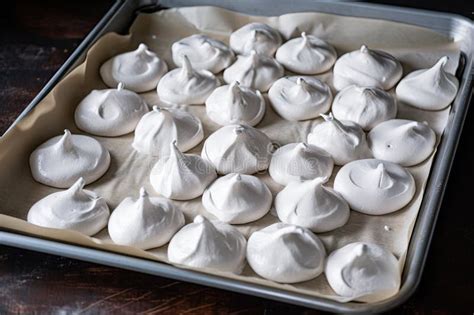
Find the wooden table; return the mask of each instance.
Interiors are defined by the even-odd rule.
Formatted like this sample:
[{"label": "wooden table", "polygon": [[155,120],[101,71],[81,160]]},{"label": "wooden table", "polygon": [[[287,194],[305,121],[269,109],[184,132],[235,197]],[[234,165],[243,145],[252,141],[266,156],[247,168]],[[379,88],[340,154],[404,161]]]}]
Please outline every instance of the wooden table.
[{"label": "wooden table", "polygon": [[[26,314],[109,313],[167,313],[171,314],[182,313],[309,313],[313,311],[302,308],[258,298],[211,288],[79,261],[7,247],[0,245],[0,314],[22,313]],[[64,61],[71,52],[105,12],[111,1],[81,1],[71,2],[55,1],[45,5],[38,1],[23,1],[9,6],[6,15],[2,17],[0,51],[0,131],[4,132],[12,122]],[[392,314],[457,313],[473,314],[474,308],[474,208],[469,199],[473,195],[474,163],[474,116],[472,109],[468,116],[442,207],[422,281],[418,290],[407,303],[395,310]],[[444,10],[463,10],[459,4],[446,3]]]}]

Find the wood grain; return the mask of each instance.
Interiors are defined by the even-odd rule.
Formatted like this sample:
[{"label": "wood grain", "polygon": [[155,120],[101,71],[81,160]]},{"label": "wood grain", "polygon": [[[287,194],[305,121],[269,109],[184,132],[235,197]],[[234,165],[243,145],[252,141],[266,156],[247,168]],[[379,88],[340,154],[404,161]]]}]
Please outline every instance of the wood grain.
[{"label": "wood grain", "polygon": [[[79,261],[4,246],[0,246],[0,314],[227,314],[290,314],[322,313],[286,304],[211,288]],[[58,1],[38,2],[30,0],[13,3],[3,11],[0,26],[1,39],[0,50],[0,132],[4,132],[105,12],[111,1],[85,1],[72,2]],[[474,223],[474,208],[470,199],[474,174],[474,134],[473,114],[471,109],[461,140],[420,287],[409,301],[390,313],[397,314],[472,314],[474,310]]]}]

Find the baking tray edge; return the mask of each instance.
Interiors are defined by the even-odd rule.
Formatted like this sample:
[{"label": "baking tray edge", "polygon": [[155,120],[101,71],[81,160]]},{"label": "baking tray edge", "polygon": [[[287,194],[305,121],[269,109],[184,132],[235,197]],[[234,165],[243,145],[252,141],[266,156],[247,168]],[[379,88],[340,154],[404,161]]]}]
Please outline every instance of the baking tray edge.
[{"label": "baking tray edge", "polygon": [[[368,304],[356,303],[341,303],[322,298],[317,298],[262,286],[177,268],[166,264],[64,243],[42,239],[6,231],[0,231],[0,244],[83,260],[175,279],[219,288],[328,311],[350,313],[373,313],[388,310],[404,302],[415,290],[421,280],[421,276],[452,164],[470,102],[472,82],[472,44],[474,35],[472,22],[465,18],[453,14],[439,13],[415,9],[408,9],[375,4],[353,3],[316,2],[309,0],[303,0],[292,6],[291,11],[315,10],[319,12],[374,18],[379,18],[427,27],[450,36],[460,36],[468,43],[468,47],[464,47],[464,70],[458,95],[454,103],[450,119],[434,162],[420,212],[413,232],[405,265],[403,286],[396,296],[381,302]],[[51,90],[67,73],[84,60],[87,50],[103,34],[110,31],[122,32],[130,25],[137,11],[141,9],[148,11],[159,9],[163,5],[167,7],[201,5],[214,5],[237,11],[247,8],[247,13],[265,15],[275,15],[282,10],[288,12],[288,7],[283,4],[275,5],[276,1],[271,1],[272,5],[266,5],[270,0],[261,0],[257,6],[266,10],[248,10],[256,5],[251,1],[241,1],[237,2],[225,0],[220,2],[209,0],[164,0],[160,2],[151,0],[117,0],[110,9],[51,79],[9,128],[6,133],[46,96]]]}]

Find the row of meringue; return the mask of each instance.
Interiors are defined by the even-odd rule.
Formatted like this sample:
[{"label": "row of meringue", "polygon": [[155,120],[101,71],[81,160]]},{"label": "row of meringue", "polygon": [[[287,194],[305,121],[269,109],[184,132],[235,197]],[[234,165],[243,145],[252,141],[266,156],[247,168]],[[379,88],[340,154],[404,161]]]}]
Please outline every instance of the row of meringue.
[{"label": "row of meringue", "polygon": [[[242,85],[264,92],[268,90],[274,81],[283,76],[283,64],[288,70],[303,74],[316,74],[329,70],[334,63],[334,73],[333,84],[338,91],[352,85],[388,90],[395,86],[402,76],[402,68],[400,62],[386,52],[370,49],[364,45],[358,50],[344,54],[336,61],[336,51],[325,42],[313,36],[302,33],[301,37],[290,40],[280,47],[281,39],[277,31],[264,24],[258,23],[251,23],[234,32],[230,38],[231,47],[238,53],[237,60],[231,65],[235,57],[231,49],[221,42],[202,35],[193,35],[176,42],[172,47],[174,63],[181,67],[166,74],[167,64],[141,43],[137,50],[118,55],[108,60],[101,67],[100,72],[105,84],[114,88],[120,81],[133,91],[142,92],[150,90],[157,86],[159,96],[165,102],[177,104],[202,104],[219,82],[213,74],[224,70],[224,79],[228,84],[238,80]],[[455,97],[459,85],[457,78],[444,70],[448,57],[442,57],[432,68],[417,70],[407,75],[400,83],[396,91],[398,99],[412,106],[430,110],[439,110],[449,105]],[[276,50],[276,60],[272,57]]]},{"label": "row of meringue", "polygon": [[357,124],[351,121],[339,120],[330,115],[322,115],[325,120],[323,123],[316,125],[308,135],[307,139],[308,143],[323,149],[329,153],[337,165],[344,165],[352,161],[358,160],[371,157],[397,163],[403,166],[412,166],[420,163],[427,159],[434,151],[436,142],[436,133],[424,122],[419,122],[410,120],[398,119],[393,119],[382,122],[375,127],[366,135],[362,128]]},{"label": "row of meringue", "polygon": [[[324,269],[329,283],[336,293],[343,296],[363,300],[373,295],[383,298],[393,295],[398,289],[400,275],[396,258],[390,252],[378,245],[367,243],[353,243],[335,251],[326,259],[326,252],[324,246],[318,237],[305,228],[283,223],[277,223],[253,233],[247,242],[245,238],[236,228],[219,221],[210,221],[199,215],[194,218],[194,222],[184,226],[184,217],[182,212],[166,199],[148,196],[147,192],[142,188],[138,200],[127,196],[109,216],[109,209],[104,200],[93,193],[83,189],[84,181],[81,177],[69,190],[50,194],[32,206],[28,214],[28,222],[50,228],[72,229],[88,235],[94,235],[108,224],[109,235],[116,244],[148,249],[162,246],[169,242],[168,249],[168,259],[173,263],[199,268],[211,268],[226,272],[240,273],[245,265],[245,258],[256,273],[264,278],[281,283],[292,283],[310,280],[320,275]],[[371,270],[370,274],[361,272],[363,270]]]}]

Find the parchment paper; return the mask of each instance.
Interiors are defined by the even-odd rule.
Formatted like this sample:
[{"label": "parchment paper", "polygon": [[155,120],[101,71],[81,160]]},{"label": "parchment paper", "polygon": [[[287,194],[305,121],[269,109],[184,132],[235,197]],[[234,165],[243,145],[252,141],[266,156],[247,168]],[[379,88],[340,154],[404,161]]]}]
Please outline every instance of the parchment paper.
[{"label": "parchment paper", "polygon": [[[81,133],[74,125],[73,114],[78,102],[92,90],[106,87],[100,78],[98,69],[105,60],[119,53],[135,49],[140,42],[144,42],[168,62],[170,69],[174,67],[170,54],[170,47],[173,42],[191,34],[203,33],[228,43],[229,33],[250,21],[262,21],[278,29],[286,38],[297,36],[303,30],[326,40],[336,47],[339,55],[358,48],[364,43],[373,48],[385,50],[397,57],[403,64],[405,74],[414,69],[431,66],[440,57],[446,55],[450,57],[448,68],[452,73],[458,67],[459,47],[453,40],[425,29],[386,21],[346,17],[314,13],[289,14],[278,17],[251,17],[212,7],[193,7],[167,10],[138,16],[127,37],[111,33],[102,37],[89,51],[85,62],[64,78],[32,112],[0,140],[0,199],[1,203],[0,227],[37,236],[129,255],[166,262],[166,246],[148,251],[111,244],[106,228],[94,237],[88,237],[73,231],[50,229],[34,226],[25,221],[30,206],[41,198],[58,190],[36,183],[31,177],[28,162],[29,154],[40,144],[51,137],[61,134],[64,128],[68,128],[75,133]],[[350,220],[345,226],[331,232],[319,234],[329,252],[353,241],[367,241],[382,244],[397,256],[402,271],[410,238],[420,205],[432,162],[432,157],[418,166],[409,168],[416,181],[416,195],[409,205],[397,212],[382,216],[370,216],[351,211]],[[131,146],[132,134],[116,138],[95,137],[110,151],[112,158],[110,169],[101,179],[86,187],[97,192],[105,198],[112,210],[123,198],[131,195],[137,197],[139,188],[143,185],[153,194],[148,177],[156,159],[136,153]],[[278,145],[307,140],[306,136],[321,119],[299,122],[290,122],[282,119],[268,106],[263,120],[257,127],[263,131]],[[200,271],[314,296],[320,296],[340,301],[348,301],[335,295],[323,274],[314,280],[292,285],[284,285],[261,279],[247,265],[241,276],[212,270]],[[449,108],[438,112],[421,111],[400,104],[398,117],[428,122],[440,138],[448,120]],[[175,204],[184,211],[188,223],[197,213],[213,219],[202,207],[200,198]],[[254,231],[278,221],[276,217],[270,213],[254,223],[236,226],[247,237]],[[204,125],[206,137],[219,127],[206,117],[204,106],[188,106],[188,110],[200,117]],[[260,174],[275,195],[282,188],[265,174]],[[155,91],[142,94],[150,105],[160,104]],[[331,72],[320,76],[331,85]],[[190,151],[199,154],[203,144]]]}]

